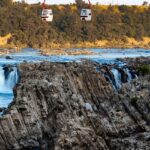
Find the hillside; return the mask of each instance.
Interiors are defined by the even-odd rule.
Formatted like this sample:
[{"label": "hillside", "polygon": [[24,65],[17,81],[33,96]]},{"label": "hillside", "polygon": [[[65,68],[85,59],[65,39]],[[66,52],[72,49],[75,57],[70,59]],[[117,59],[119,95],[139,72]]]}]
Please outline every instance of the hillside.
[{"label": "hillside", "polygon": [[[150,6],[109,6],[95,5],[92,7],[93,13],[93,20],[89,23],[85,23],[80,21],[79,11],[75,4],[65,5],[55,6],[57,5],[50,6],[53,10],[54,14],[54,20],[52,23],[48,23],[42,22],[40,17],[41,9],[40,4],[29,5],[24,3],[13,3],[9,0],[0,0],[0,22],[1,20],[0,29],[0,36],[4,36],[11,33],[12,37],[8,41],[6,46],[11,45],[19,47],[25,47],[48,48],[59,48],[63,46],[66,47],[96,47],[94,46],[103,47],[124,47],[126,43],[126,47],[150,47]],[[131,42],[135,40],[137,42]]]}]

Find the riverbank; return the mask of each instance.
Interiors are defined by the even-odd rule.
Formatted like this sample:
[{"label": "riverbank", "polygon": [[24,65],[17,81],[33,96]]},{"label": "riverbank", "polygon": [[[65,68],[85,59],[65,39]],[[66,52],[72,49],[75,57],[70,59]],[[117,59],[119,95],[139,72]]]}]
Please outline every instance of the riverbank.
[{"label": "riverbank", "polygon": [[[45,47],[41,48],[42,53],[49,55],[54,55],[56,51],[56,55],[57,54],[65,53],[61,50],[65,49],[74,48],[83,48],[82,51],[80,51],[82,55],[82,53],[89,54],[88,48],[94,48],[115,49],[113,48],[120,49],[131,49],[135,48],[150,49],[150,37],[143,37],[143,39],[141,40],[137,40],[133,38],[127,38],[124,40],[114,40],[116,39],[110,40],[98,40],[94,42],[82,42],[74,44],[69,42],[67,42],[63,44],[55,43],[51,43],[46,49]],[[72,54],[71,52],[68,54]],[[87,51],[84,51],[85,50]]]},{"label": "riverbank", "polygon": [[[145,37],[141,40],[137,40],[133,38],[128,38],[123,41],[124,40],[100,40],[93,42],[82,42],[74,44],[67,42],[62,45],[63,44],[55,43],[51,43],[48,48],[42,47],[44,48],[40,48],[43,54],[48,55],[76,55],[83,54],[87,55],[91,54],[89,50],[86,49],[91,48],[96,48],[111,49],[115,49],[113,48],[120,49],[131,49],[135,48],[150,49],[150,39],[149,37]],[[70,48],[82,48],[82,50],[78,51],[71,51],[65,50]]]},{"label": "riverbank", "polygon": [[[91,55],[96,54],[88,50],[88,48],[96,48],[115,49],[113,48],[126,49],[139,48],[146,49],[150,49],[150,37],[143,37],[143,39],[141,40],[137,40],[133,38],[127,38],[124,40],[114,40],[116,39],[110,40],[98,40],[94,42],[84,42],[74,43],[66,42],[62,44],[58,43],[55,42],[46,44],[46,47],[44,44],[40,47],[39,47],[35,45],[32,47],[35,49],[39,49],[43,55],[84,55]],[[11,44],[0,45],[1,49],[0,51],[0,55],[7,54],[14,52],[18,52],[22,49],[30,46],[23,44],[21,44],[15,45],[11,43]],[[67,49],[71,49],[72,48],[80,48],[82,49],[77,51],[73,50],[73,51]]]}]

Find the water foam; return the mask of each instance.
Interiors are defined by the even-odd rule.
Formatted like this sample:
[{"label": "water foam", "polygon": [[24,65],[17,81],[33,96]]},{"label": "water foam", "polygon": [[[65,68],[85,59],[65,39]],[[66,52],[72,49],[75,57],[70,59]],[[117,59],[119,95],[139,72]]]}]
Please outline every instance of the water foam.
[{"label": "water foam", "polygon": [[19,79],[19,77],[17,67],[11,67],[11,69],[9,70],[4,70],[6,69],[2,66],[0,66],[0,107],[7,107],[9,103],[13,100],[13,89],[14,87],[17,83]]}]

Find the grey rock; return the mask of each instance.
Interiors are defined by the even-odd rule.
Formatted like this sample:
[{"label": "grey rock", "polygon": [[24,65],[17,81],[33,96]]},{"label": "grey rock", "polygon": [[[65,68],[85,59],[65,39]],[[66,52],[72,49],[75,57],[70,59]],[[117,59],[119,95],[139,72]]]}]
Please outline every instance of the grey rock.
[{"label": "grey rock", "polygon": [[[19,68],[21,79],[19,84],[14,88],[15,96],[14,102],[10,106],[4,116],[0,117],[0,150],[36,149],[47,150],[100,150],[127,150],[131,149],[142,150],[150,150],[150,128],[149,124],[150,120],[150,97],[149,93],[150,89],[150,77],[139,77],[139,79],[131,83],[130,87],[134,87],[132,91],[124,85],[121,93],[115,91],[112,86],[101,73],[96,71],[92,62],[74,63],[56,63],[44,62],[40,64],[32,64],[24,63],[18,66]],[[131,95],[137,95],[139,98],[135,105],[132,105],[131,100]],[[135,89],[137,84],[142,87],[140,91]]]}]

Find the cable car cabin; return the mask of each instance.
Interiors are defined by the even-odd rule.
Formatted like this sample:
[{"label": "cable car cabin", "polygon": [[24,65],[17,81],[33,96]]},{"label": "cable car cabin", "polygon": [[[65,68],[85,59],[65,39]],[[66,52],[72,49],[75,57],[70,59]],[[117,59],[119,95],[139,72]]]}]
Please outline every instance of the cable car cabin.
[{"label": "cable car cabin", "polygon": [[81,12],[80,17],[82,21],[91,21],[92,19],[92,10],[90,9],[82,9]]},{"label": "cable car cabin", "polygon": [[43,21],[52,22],[53,20],[53,14],[52,9],[44,9],[43,8],[41,17]]}]

